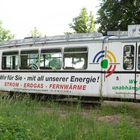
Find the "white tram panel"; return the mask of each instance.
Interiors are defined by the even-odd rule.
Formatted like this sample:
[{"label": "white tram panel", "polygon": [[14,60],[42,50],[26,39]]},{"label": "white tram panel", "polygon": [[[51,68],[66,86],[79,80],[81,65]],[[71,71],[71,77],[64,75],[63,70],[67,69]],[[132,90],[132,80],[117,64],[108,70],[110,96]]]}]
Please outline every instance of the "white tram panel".
[{"label": "white tram panel", "polygon": [[[18,91],[32,93],[37,93],[63,95],[68,95],[100,97],[119,98],[123,98],[140,99],[140,83],[139,79],[140,75],[140,69],[138,68],[139,58],[140,60],[138,48],[140,44],[136,39],[133,39],[133,36],[129,37],[92,37],[92,34],[88,35],[87,33],[85,36],[77,36],[75,35],[68,38],[65,36],[43,39],[33,42],[34,39],[27,40],[11,41],[10,44],[6,44],[0,47],[0,59],[2,59],[2,52],[10,51],[19,51],[19,57],[21,52],[25,50],[38,50],[40,54],[42,49],[53,49],[60,48],[63,54],[66,48],[87,48],[88,57],[87,58],[87,69],[66,69],[63,67],[60,69],[53,69],[49,70],[45,69],[32,70],[28,69],[8,70],[1,70],[0,77],[1,86],[0,84],[0,90],[7,91]],[[129,63],[127,63],[127,59],[125,60],[125,56],[130,55],[131,49],[135,52],[131,54],[134,56],[129,57]],[[20,58],[18,62],[21,62]],[[17,43],[15,46],[15,41]],[[63,60],[64,55],[62,55]],[[124,62],[126,63],[124,67]],[[61,62],[64,64],[64,61]]]},{"label": "white tram panel", "polygon": [[[92,96],[99,97],[100,81],[100,73],[94,73],[94,70],[100,70],[100,67],[92,64],[88,66],[86,70],[78,70],[74,72],[72,71],[74,70],[65,70],[65,72],[64,72],[60,70],[49,70],[51,71],[43,70],[42,72],[36,71],[27,70],[11,71],[4,73],[1,72],[0,78],[1,82],[1,90],[6,91],[16,91],[34,93],[55,94],[60,95],[62,94],[67,95],[88,96]],[[98,50],[101,45],[101,43],[90,43],[83,42],[85,43],[77,42],[79,43],[74,43],[68,42],[70,43],[63,43],[59,45],[55,44],[48,44],[35,46],[37,45],[24,46],[18,47],[19,52],[29,50],[39,50],[39,51],[44,48],[50,49],[51,48],[62,48],[62,51],[64,48],[79,47],[81,48],[86,46],[90,55],[88,55],[88,63],[90,62],[92,63],[95,50]],[[12,51],[16,50],[15,47],[12,47]],[[4,52],[8,50],[9,52],[9,48],[8,48],[3,51]],[[90,48],[95,48],[93,49]]]},{"label": "white tram panel", "polygon": [[[113,72],[112,75],[109,76],[104,78],[104,82],[103,91],[104,95],[102,96],[106,97],[121,98],[134,98],[134,83],[131,81],[134,81],[135,77],[134,72],[135,69],[134,68],[130,70],[124,70],[124,57],[123,59],[124,51],[124,46],[129,44],[120,43],[122,42],[119,41],[111,42],[111,40],[108,46],[108,50],[109,50],[113,53],[116,60],[114,61],[116,62],[112,62],[112,69],[109,70]],[[135,45],[135,43],[131,43],[131,45]],[[114,69],[113,71],[113,67],[117,67]]]}]

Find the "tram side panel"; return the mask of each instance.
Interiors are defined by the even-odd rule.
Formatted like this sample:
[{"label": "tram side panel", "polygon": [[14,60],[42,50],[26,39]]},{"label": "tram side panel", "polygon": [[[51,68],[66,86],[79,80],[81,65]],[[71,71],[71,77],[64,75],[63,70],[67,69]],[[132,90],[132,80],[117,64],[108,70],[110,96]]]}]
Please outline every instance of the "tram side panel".
[{"label": "tram side panel", "polygon": [[[108,65],[107,69],[104,69],[105,73],[104,74],[103,95],[105,97],[128,99],[134,99],[135,97],[135,75],[135,62],[133,57],[132,59],[133,60],[128,60],[128,63],[126,62],[127,60],[125,60],[125,53],[133,53],[132,54],[134,58],[136,56],[134,56],[135,50],[135,43],[131,43],[127,44],[119,42],[111,42],[110,40],[107,47],[106,58],[108,61]],[[124,63],[124,62],[124,60],[127,65],[126,67]],[[128,51],[132,51],[134,52],[126,52]],[[132,48],[130,47],[133,46]],[[130,54],[126,54],[128,55]],[[133,49],[134,47],[134,50]]]},{"label": "tram side panel", "polygon": [[4,72],[6,73],[1,73],[0,76],[1,85],[0,90],[5,91],[14,91],[32,93],[52,94],[63,95],[68,95],[87,96],[98,96],[98,92],[97,87],[99,84],[99,76],[94,74],[92,75],[89,73],[82,73],[68,72],[64,73],[60,72],[55,73],[51,72],[51,73],[42,72],[34,73],[30,71],[23,73],[18,73],[14,72],[10,73]]},{"label": "tram side panel", "polygon": [[[124,66],[124,59],[125,61],[124,50],[127,56],[131,50],[134,58],[136,52],[135,47],[135,43],[122,43],[118,41],[116,42],[110,42],[105,44],[104,49],[101,39],[100,41],[84,43],[80,43],[69,45],[69,47],[87,47],[88,50],[87,67],[86,69],[78,70],[79,69],[73,70],[66,69],[56,70],[27,70],[11,70],[9,69],[5,70],[1,70],[0,77],[1,86],[0,84],[0,90],[5,91],[14,91],[32,93],[52,94],[63,95],[90,96],[95,97],[99,97],[104,96],[102,97],[121,98],[131,98],[131,99],[135,98],[135,85],[137,85],[136,94],[136,98],[140,98],[139,95],[139,87],[140,82],[138,76],[139,78],[139,73],[136,75],[137,79],[135,79],[135,58],[130,59],[129,62],[134,66],[130,67],[131,65],[127,63],[127,70]],[[0,59],[2,59],[2,50],[0,54],[1,54]],[[64,44],[63,46],[59,46],[59,48],[63,48]],[[51,46],[46,46],[51,49]],[[139,71],[139,69],[136,70]]]},{"label": "tram side panel", "polygon": [[[12,70],[6,69],[8,70],[2,70],[0,74],[0,79],[1,85],[0,90],[5,91],[14,91],[18,92],[37,93],[47,94],[66,95],[86,96],[99,97],[100,97],[101,81],[101,72],[100,74],[101,69],[99,65],[93,63],[96,53],[99,49],[101,49],[102,44],[98,42],[96,43],[83,43],[85,44],[80,43],[75,45],[69,45],[69,47],[68,48],[73,46],[76,47],[85,47],[85,45],[88,49],[87,68],[83,70],[74,69],[68,70],[70,69],[50,70],[46,69],[40,70],[30,70],[32,69],[26,70],[27,69],[19,70]],[[59,48],[63,48],[64,44],[63,46],[59,46]],[[51,45],[46,47],[51,48]],[[22,54],[22,49],[20,53]],[[7,55],[6,52],[5,55]]]},{"label": "tram side panel", "polygon": [[99,62],[102,58],[102,53],[99,52],[102,52],[102,40],[100,40],[100,41],[92,43],[93,44],[89,45],[88,58],[88,67],[87,71],[89,72],[92,77],[97,77],[97,79],[98,79],[96,83],[93,83],[90,87],[90,89],[89,89],[92,96],[97,95],[95,96],[101,97],[102,95],[101,91],[102,89],[101,80],[102,82],[102,75],[101,71],[100,62]]}]

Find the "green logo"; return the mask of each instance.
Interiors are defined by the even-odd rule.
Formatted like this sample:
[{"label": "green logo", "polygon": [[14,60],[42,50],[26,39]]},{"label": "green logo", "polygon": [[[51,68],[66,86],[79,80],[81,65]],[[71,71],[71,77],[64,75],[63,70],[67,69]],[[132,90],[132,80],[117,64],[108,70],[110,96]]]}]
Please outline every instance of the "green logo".
[{"label": "green logo", "polygon": [[109,64],[107,59],[105,59],[101,61],[101,68],[106,69],[107,69]]}]

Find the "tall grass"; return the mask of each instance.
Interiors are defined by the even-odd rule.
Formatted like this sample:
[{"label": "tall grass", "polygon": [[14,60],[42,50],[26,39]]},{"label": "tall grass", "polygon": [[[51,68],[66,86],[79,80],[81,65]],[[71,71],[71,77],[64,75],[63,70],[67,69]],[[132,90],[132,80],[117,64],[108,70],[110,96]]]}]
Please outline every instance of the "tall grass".
[{"label": "tall grass", "polygon": [[[127,106],[122,106],[114,107],[108,106],[97,108],[89,109],[87,110],[79,105],[75,105],[71,104],[67,105],[58,103],[50,102],[43,102],[35,100],[31,100],[27,95],[23,98],[14,98],[0,97],[0,140],[114,140],[112,139],[119,140],[139,140],[140,136],[139,125],[136,123],[139,122],[140,117],[140,113],[138,108],[133,110]],[[122,118],[117,122],[108,120],[106,121],[103,116],[113,116],[118,114]],[[99,119],[103,117],[103,120]]]}]

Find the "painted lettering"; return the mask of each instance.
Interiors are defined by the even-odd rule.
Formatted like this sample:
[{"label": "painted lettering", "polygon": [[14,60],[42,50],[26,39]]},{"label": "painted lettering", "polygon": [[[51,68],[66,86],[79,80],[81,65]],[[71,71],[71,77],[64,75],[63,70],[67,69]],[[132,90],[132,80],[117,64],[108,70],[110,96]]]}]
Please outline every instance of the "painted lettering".
[{"label": "painted lettering", "polygon": [[19,87],[19,83],[15,82],[5,82],[5,84],[4,85],[8,87]]},{"label": "painted lettering", "polygon": [[43,84],[31,83],[24,83],[24,88],[43,88],[45,86]]},{"label": "painted lettering", "polygon": [[86,90],[86,85],[77,85],[73,84],[75,85],[71,84],[50,84],[49,87],[51,89],[57,89],[70,90]]}]

